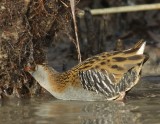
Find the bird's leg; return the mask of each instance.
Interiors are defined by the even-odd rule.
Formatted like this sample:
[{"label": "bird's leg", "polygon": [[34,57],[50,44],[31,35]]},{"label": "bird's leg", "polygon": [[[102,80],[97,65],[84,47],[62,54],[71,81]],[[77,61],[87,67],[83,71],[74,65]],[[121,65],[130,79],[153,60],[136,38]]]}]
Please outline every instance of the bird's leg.
[{"label": "bird's leg", "polygon": [[121,93],[120,91],[119,96],[116,100],[117,101],[123,101],[124,98],[126,93],[125,92],[125,91],[122,92]]}]

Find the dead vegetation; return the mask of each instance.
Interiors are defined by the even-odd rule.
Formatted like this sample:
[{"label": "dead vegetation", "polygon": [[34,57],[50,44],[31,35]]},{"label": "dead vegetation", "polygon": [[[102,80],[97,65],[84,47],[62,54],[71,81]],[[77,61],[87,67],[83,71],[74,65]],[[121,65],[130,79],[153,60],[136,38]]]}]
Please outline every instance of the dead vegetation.
[{"label": "dead vegetation", "polygon": [[71,16],[69,7],[64,6],[70,3],[66,0],[18,0],[20,1],[15,0],[9,1],[11,0],[0,0],[0,33],[1,37],[0,42],[0,92],[1,97],[11,97],[15,96],[20,97],[31,96],[40,92],[40,87],[34,82],[32,78],[25,73],[23,69],[26,64],[29,63],[35,64],[36,63],[41,63],[45,62],[46,55],[44,46],[48,46],[54,39],[58,35],[62,33],[70,34],[71,28],[70,29],[71,23],[70,25]]}]

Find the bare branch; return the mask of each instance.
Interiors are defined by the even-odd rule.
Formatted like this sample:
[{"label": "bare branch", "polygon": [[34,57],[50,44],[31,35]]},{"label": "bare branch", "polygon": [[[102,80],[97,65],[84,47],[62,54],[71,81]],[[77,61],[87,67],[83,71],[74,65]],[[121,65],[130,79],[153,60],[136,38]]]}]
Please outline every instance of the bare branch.
[{"label": "bare branch", "polygon": [[[157,4],[149,4],[139,5],[129,6],[115,7],[110,8],[96,9],[92,9],[91,12],[92,15],[100,15],[107,14],[120,13],[131,12],[142,11],[155,10],[160,9],[160,3],[155,3]],[[84,11],[80,11],[78,14],[78,16],[82,17],[83,15],[84,17]]]}]

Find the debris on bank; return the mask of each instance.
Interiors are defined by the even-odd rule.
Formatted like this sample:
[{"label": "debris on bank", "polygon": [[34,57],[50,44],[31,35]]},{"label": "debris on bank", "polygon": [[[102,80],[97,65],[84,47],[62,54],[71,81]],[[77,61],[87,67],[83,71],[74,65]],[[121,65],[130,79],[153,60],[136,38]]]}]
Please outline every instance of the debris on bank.
[{"label": "debris on bank", "polygon": [[70,8],[64,5],[69,5],[69,1],[65,0],[11,0],[13,1],[7,0],[1,0],[0,3],[0,62],[0,92],[1,98],[10,97],[20,97],[18,98],[26,97],[34,95],[38,95],[42,91],[39,85],[35,82],[31,76],[26,73],[23,69],[27,63],[35,64],[40,63],[44,63],[46,58],[46,54],[45,50],[52,42],[58,36],[63,34],[70,35],[71,29],[70,19],[71,20]]}]

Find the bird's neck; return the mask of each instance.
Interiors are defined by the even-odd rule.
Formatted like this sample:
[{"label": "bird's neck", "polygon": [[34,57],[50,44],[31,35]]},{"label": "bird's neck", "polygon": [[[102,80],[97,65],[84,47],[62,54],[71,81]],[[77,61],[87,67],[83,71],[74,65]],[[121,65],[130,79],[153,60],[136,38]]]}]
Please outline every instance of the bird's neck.
[{"label": "bird's neck", "polygon": [[[59,73],[57,71],[50,67],[42,65],[37,65],[35,71],[33,72],[29,72],[35,79],[39,84],[47,90],[49,90],[51,87],[51,83],[55,83],[55,79],[56,77]],[[53,82],[50,82],[51,81]]]}]

